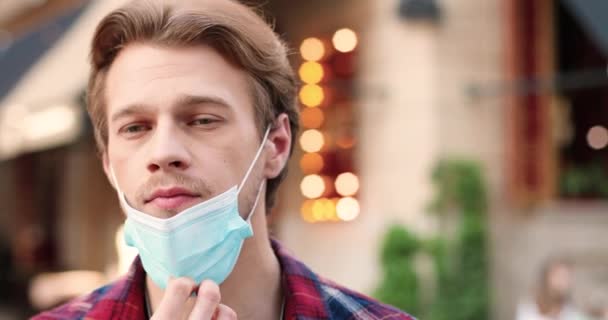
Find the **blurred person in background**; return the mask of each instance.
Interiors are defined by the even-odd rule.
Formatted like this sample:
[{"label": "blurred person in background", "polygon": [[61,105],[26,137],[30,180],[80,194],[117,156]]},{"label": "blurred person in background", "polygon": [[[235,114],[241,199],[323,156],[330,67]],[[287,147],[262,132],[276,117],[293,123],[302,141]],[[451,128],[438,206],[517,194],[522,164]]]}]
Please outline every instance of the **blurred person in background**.
[{"label": "blurred person in background", "polygon": [[541,270],[535,294],[532,299],[523,302],[518,306],[517,315],[517,320],[585,320],[583,316],[573,305],[571,300],[573,288],[573,271],[572,264],[568,261],[564,259],[553,259],[546,262],[543,266]]},{"label": "blurred person in background", "polygon": [[233,0],[177,1],[133,1],[106,16],[97,27],[91,50],[92,69],[88,90],[88,108],[106,175],[117,192],[121,206],[126,215],[125,241],[140,252],[128,274],[113,283],[55,309],[38,315],[34,319],[182,319],[414,319],[403,312],[323,279],[287,253],[278,242],[269,239],[265,216],[271,209],[298,131],[298,113],[296,101],[296,80],[288,61],[285,46],[268,24],[249,8]]},{"label": "blurred person in background", "polygon": [[601,290],[599,286],[593,290],[584,303],[584,308],[586,316],[585,320],[608,320],[608,297],[606,294],[606,287],[601,288]]}]

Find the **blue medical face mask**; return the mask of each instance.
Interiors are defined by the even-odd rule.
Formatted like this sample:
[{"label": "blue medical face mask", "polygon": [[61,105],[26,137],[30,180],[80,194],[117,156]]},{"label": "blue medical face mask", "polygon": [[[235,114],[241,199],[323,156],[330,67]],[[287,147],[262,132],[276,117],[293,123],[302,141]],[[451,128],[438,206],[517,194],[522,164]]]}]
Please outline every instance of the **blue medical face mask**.
[{"label": "blue medical face mask", "polygon": [[245,221],[240,215],[238,209],[238,196],[261,154],[269,133],[270,127],[265,133],[261,144],[241,183],[232,187],[223,193],[189,208],[170,218],[163,219],[141,212],[129,205],[124,194],[118,186],[117,180],[111,166],[110,171],[119,196],[120,203],[127,216],[124,231],[127,245],[137,248],[145,271],[158,286],[165,290],[169,277],[191,277],[198,285],[204,280],[209,279],[218,284],[222,283],[232,271],[240,253],[244,240],[252,236],[251,218],[256,208],[264,181],[260,185],[252,208]]}]

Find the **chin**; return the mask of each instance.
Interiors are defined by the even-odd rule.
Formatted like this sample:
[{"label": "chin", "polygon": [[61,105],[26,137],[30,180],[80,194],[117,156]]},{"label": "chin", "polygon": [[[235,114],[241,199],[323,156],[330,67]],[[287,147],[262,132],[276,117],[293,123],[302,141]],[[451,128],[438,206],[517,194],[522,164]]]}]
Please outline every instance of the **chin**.
[{"label": "chin", "polygon": [[180,210],[176,212],[170,211],[165,211],[158,213],[157,217],[160,218],[164,219],[168,219],[180,214],[178,213],[182,211]]},{"label": "chin", "polygon": [[143,212],[154,217],[162,219],[166,219],[174,217],[187,208],[165,209],[161,209],[157,207],[149,206],[147,206],[151,208],[144,208]]}]

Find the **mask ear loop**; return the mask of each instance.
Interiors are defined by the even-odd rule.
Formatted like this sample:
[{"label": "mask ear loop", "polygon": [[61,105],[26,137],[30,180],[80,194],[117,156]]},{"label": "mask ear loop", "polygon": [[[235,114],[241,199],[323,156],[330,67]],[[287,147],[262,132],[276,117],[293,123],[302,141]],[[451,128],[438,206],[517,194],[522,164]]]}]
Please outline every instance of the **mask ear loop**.
[{"label": "mask ear loop", "polygon": [[242,188],[247,180],[259,158],[261,154],[268,137],[271,127],[269,126],[266,131],[262,140],[260,147],[259,147],[255,156],[247,171],[238,188],[237,189],[237,195],[242,189]]},{"label": "mask ear loop", "polygon": [[259,201],[260,196],[262,187],[263,187],[266,181],[264,179],[260,184],[254,203],[246,219],[246,222],[250,224],[251,223],[251,219],[255,212],[255,210]]},{"label": "mask ear loop", "polygon": [[122,207],[122,209],[126,211],[125,205],[130,206],[127,201],[126,197],[120,188],[114,171],[112,166],[110,164],[110,172],[114,187],[116,188],[118,194],[120,206]]},{"label": "mask ear loop", "polygon": [[[262,140],[260,147],[259,147],[255,156],[237,190],[237,194],[239,194],[244,184],[247,180],[259,158],[266,142],[271,128],[271,126],[269,126],[266,131]],[[261,190],[265,183],[265,179],[263,179],[259,186],[257,194],[253,205],[250,211],[247,216],[246,221],[247,223],[251,224],[251,218],[252,218],[260,198]]]}]

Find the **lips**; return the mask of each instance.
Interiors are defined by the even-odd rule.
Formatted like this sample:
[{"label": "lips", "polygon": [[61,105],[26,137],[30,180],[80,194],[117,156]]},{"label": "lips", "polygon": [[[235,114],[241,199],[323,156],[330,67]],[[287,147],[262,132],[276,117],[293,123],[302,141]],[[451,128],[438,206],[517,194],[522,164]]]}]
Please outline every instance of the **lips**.
[{"label": "lips", "polygon": [[186,189],[180,188],[171,188],[167,189],[161,189],[157,190],[146,200],[146,204],[151,204],[165,210],[174,210],[185,207],[192,203],[197,201],[200,197],[199,195],[193,192]]}]

